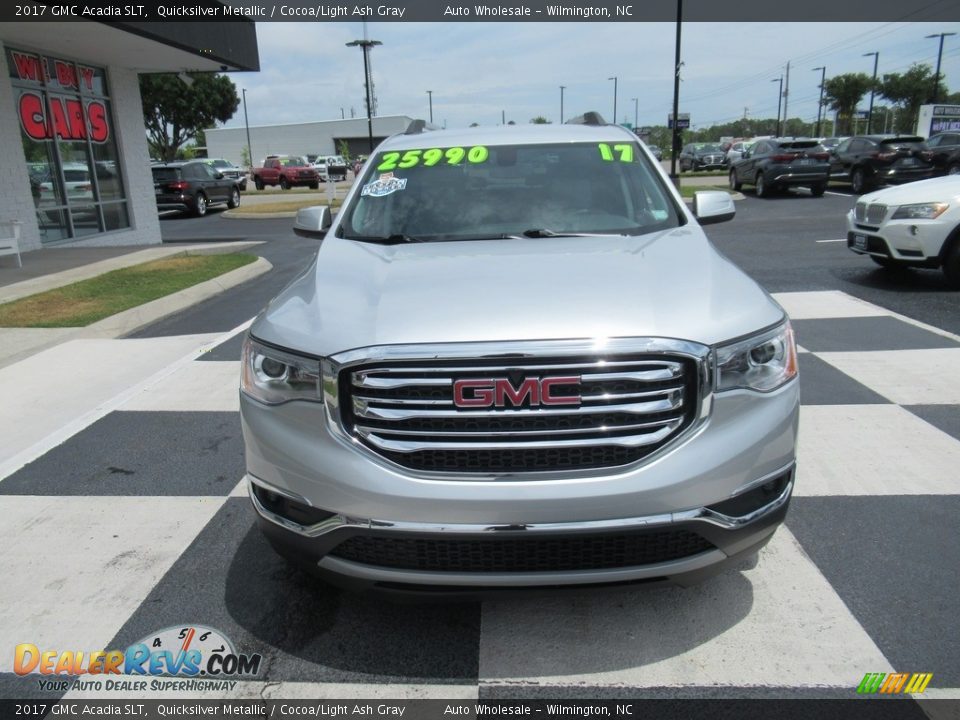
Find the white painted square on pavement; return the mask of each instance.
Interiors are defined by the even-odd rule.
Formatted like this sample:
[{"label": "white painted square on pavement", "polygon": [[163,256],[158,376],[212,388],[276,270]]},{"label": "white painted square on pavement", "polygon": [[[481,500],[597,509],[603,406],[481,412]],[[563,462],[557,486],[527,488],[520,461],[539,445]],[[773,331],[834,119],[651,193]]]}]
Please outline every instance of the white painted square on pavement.
[{"label": "white painted square on pavement", "polygon": [[196,361],[183,366],[174,373],[136,395],[118,410],[145,411],[218,411],[239,412],[239,393],[240,361]]},{"label": "white painted square on pavement", "polygon": [[875,495],[960,494],[960,442],[900,406],[885,405],[825,405],[801,406],[795,495]]},{"label": "white painted square on pavement", "polygon": [[841,371],[893,402],[902,405],[925,404],[960,404],[960,348],[945,348],[862,352],[817,352],[818,356]]},{"label": "white painted square on pavement", "polygon": [[479,676],[481,683],[510,682],[513,688],[524,683],[569,685],[646,687],[713,686],[846,686],[854,689],[866,671],[884,672],[893,669],[786,527],[780,527],[753,569],[731,570],[691,588],[653,589],[491,603],[483,605]]},{"label": "white painted square on pavement", "polygon": [[4,550],[3,570],[8,581],[0,584],[0,635],[7,646],[0,656],[0,672],[13,672],[13,645],[30,642],[42,650],[103,650],[162,577],[224,503],[225,497],[57,497],[0,495],[0,545]]},{"label": "white painted square on pavement", "polygon": [[884,309],[840,291],[827,291],[792,292],[772,293],[773,297],[786,311],[792,320],[882,316],[891,314]]}]

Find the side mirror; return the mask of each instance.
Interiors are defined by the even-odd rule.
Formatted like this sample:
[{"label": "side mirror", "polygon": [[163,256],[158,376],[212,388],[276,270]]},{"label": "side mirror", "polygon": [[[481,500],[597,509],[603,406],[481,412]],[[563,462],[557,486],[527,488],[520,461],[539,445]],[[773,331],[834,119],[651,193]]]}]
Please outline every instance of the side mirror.
[{"label": "side mirror", "polygon": [[294,231],[298,236],[310,238],[323,238],[332,224],[332,215],[329,206],[315,206],[301,209],[297,213],[294,225]]},{"label": "side mirror", "polygon": [[748,151],[743,151],[741,154],[741,159],[748,159],[750,156],[750,152]]},{"label": "side mirror", "polygon": [[735,207],[734,202],[730,194],[724,191],[701,191],[694,194],[692,210],[701,225],[715,224],[733,219],[735,215]]}]

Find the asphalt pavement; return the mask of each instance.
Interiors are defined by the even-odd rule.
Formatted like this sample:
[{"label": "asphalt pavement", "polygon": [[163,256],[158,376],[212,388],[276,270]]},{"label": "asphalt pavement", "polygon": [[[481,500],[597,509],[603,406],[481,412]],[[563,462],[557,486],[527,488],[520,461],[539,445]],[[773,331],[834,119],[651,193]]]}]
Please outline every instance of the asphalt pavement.
[{"label": "asphalt pavement", "polygon": [[[243,450],[237,407],[240,338],[247,323],[279,289],[308,267],[319,243],[294,236],[288,220],[234,220],[213,211],[207,218],[167,218],[161,224],[165,242],[264,241],[253,249],[272,263],[273,271],[122,339],[68,343],[40,354],[27,366],[0,369],[0,391],[20,400],[3,420],[25,440],[0,451],[0,541],[6,549],[6,583],[0,586],[0,635],[42,646],[90,650],[124,647],[163,628],[190,624],[219,629],[243,652],[259,652],[267,659],[261,675],[225,691],[193,691],[194,697],[662,697],[850,698],[866,672],[933,672],[928,697],[960,697],[960,649],[954,641],[960,604],[955,585],[960,552],[956,539],[960,489],[960,292],[948,290],[936,270],[890,274],[845,248],[844,216],[855,200],[842,192],[815,199],[798,193],[764,200],[747,192],[733,221],[705,228],[717,247],[763,285],[792,314],[801,348],[801,429],[797,491],[786,522],[757,560],[690,589],[633,590],[452,604],[398,605],[379,597],[346,595],[291,569],[275,556],[259,533],[242,484]],[[59,697],[12,673],[12,653],[0,657],[0,693],[5,697]],[[683,705],[664,709],[663,717],[685,717]],[[71,690],[68,699],[98,696],[95,691]]]}]

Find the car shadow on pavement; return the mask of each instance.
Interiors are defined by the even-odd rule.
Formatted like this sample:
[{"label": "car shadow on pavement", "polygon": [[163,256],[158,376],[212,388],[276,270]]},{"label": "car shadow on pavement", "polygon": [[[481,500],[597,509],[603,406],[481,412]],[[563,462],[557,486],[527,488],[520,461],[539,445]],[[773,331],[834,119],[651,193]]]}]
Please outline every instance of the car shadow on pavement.
[{"label": "car shadow on pavement", "polygon": [[845,268],[836,275],[843,281],[866,288],[881,290],[905,291],[927,293],[956,293],[960,292],[949,287],[941,269],[928,268],[881,268],[865,257],[865,266],[858,268]]}]

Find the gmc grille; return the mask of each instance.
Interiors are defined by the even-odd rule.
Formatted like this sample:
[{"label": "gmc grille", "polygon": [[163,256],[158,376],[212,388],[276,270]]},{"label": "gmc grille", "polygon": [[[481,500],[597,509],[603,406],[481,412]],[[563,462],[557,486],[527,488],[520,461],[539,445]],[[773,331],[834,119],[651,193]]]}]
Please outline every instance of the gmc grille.
[{"label": "gmc grille", "polygon": [[[685,356],[636,354],[604,357],[557,357],[404,362],[353,365],[339,374],[340,413],[343,430],[374,452],[402,466],[421,471],[471,473],[543,472],[615,467],[633,463],[657,451],[693,423],[698,407],[698,360]],[[558,396],[580,395],[580,404],[535,406],[528,395],[515,407],[457,407],[454,403],[454,381],[507,377],[516,388],[527,378],[579,377],[579,385],[556,385]]]}]

